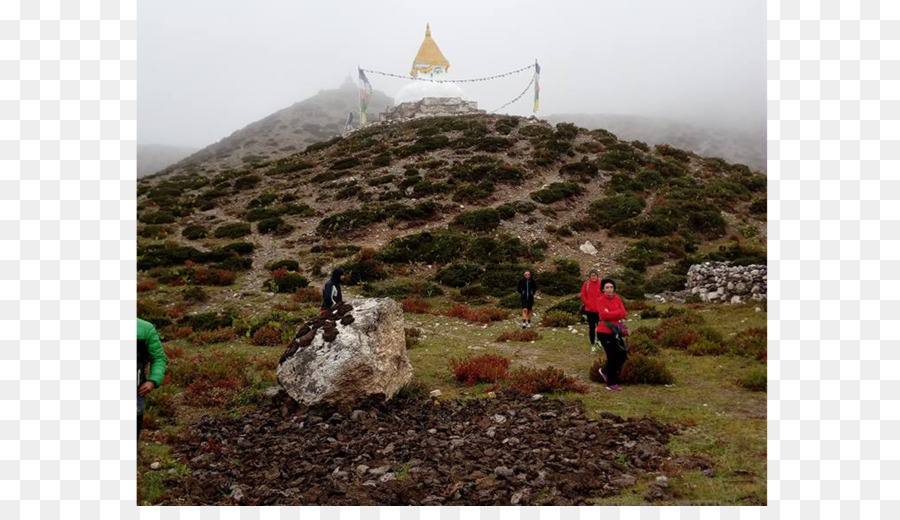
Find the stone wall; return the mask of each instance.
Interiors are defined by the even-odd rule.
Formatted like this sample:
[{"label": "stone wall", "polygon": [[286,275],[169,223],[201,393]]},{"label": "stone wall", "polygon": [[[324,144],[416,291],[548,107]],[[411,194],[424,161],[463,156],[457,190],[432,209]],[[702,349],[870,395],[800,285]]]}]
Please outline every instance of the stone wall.
[{"label": "stone wall", "polygon": [[762,300],[766,298],[767,290],[767,265],[734,266],[727,262],[706,262],[691,266],[687,274],[687,289],[691,295],[698,295],[702,301],[739,303],[749,300]]},{"label": "stone wall", "polygon": [[392,121],[412,119],[423,117],[448,116],[478,113],[482,114],[487,112],[478,109],[476,101],[466,101],[459,98],[428,97],[414,102],[405,102],[393,107],[389,107],[381,116],[381,121]]}]

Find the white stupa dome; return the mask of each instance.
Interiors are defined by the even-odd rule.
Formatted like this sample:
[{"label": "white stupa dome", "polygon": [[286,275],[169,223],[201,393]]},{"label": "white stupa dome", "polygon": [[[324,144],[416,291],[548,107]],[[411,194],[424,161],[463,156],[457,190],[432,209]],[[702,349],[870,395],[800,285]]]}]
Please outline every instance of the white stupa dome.
[{"label": "white stupa dome", "polygon": [[402,87],[395,97],[394,102],[397,104],[418,101],[427,97],[434,97],[457,98],[465,99],[465,95],[463,89],[455,83],[440,83],[424,81],[414,81]]}]

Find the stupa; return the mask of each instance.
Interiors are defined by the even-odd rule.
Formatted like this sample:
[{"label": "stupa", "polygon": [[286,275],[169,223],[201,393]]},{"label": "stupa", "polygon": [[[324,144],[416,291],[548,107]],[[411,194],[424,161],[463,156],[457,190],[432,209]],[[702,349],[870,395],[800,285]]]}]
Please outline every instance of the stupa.
[{"label": "stupa", "polygon": [[[409,74],[414,80],[399,91],[395,97],[396,106],[387,109],[382,115],[382,120],[393,120],[446,115],[455,115],[486,112],[477,108],[477,102],[465,100],[464,91],[458,84],[444,80],[450,68],[450,63],[444,55],[431,35],[430,24],[426,24],[425,37],[415,57]],[[425,78],[444,81],[421,81]]]}]

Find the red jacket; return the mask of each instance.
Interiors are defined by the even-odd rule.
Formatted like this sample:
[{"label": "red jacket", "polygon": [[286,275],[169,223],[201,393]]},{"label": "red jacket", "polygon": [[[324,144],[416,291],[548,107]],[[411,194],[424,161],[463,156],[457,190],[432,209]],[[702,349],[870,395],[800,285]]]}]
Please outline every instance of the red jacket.
[{"label": "red jacket", "polygon": [[589,280],[584,282],[581,291],[581,298],[587,312],[598,312],[598,300],[602,295],[602,291],[600,285],[600,281],[594,282]]},{"label": "red jacket", "polygon": [[611,299],[603,295],[596,301],[598,308],[598,312],[600,319],[596,331],[598,333],[611,334],[612,332],[602,322],[618,323],[621,320],[625,319],[626,315],[626,311],[622,302],[619,296],[615,294]]}]

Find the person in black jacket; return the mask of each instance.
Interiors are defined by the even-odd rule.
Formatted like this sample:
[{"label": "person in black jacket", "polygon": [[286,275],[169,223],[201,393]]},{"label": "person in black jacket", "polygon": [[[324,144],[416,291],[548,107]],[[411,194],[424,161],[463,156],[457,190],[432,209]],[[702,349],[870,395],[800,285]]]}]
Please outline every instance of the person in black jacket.
[{"label": "person in black jacket", "polygon": [[522,329],[530,328],[532,324],[534,297],[537,290],[537,285],[531,275],[531,272],[526,270],[519,282],[517,291],[520,295],[523,310],[522,313]]},{"label": "person in black jacket", "polygon": [[329,280],[323,285],[323,302],[319,313],[324,316],[327,312],[334,304],[342,302],[341,278],[344,273],[343,269],[338,268],[333,271]]}]

